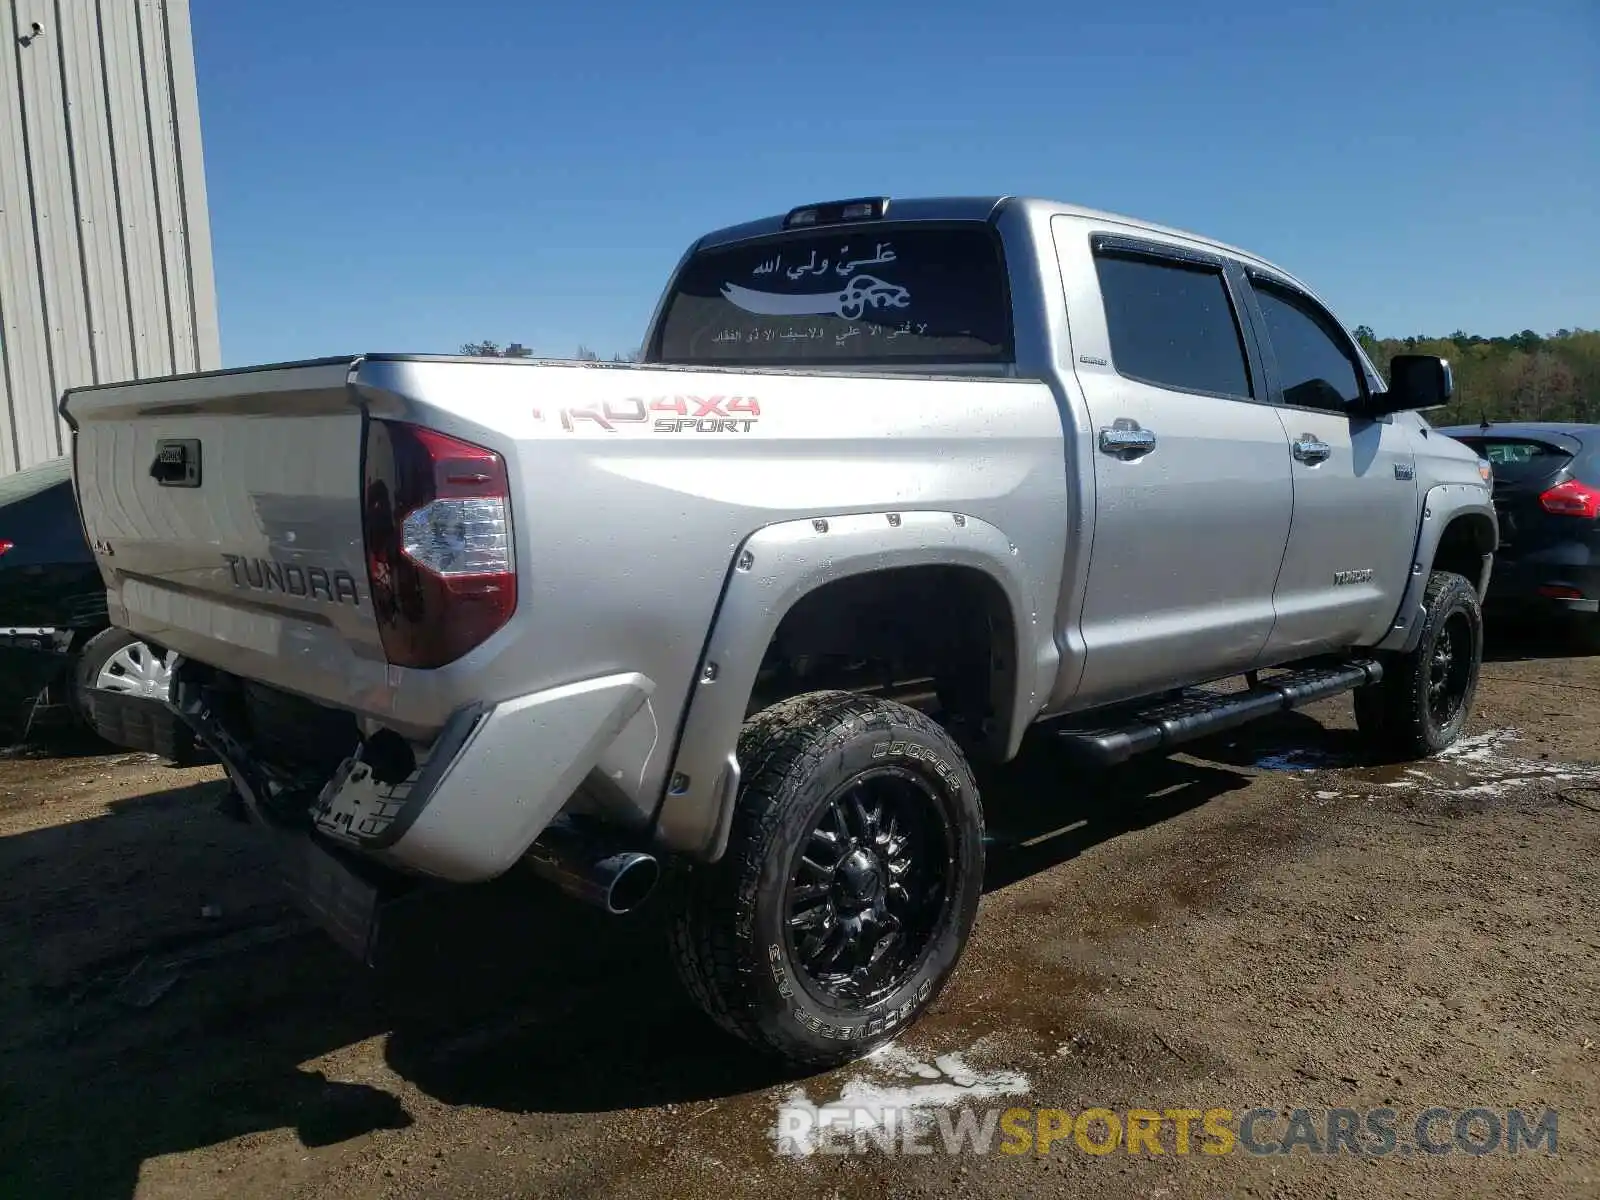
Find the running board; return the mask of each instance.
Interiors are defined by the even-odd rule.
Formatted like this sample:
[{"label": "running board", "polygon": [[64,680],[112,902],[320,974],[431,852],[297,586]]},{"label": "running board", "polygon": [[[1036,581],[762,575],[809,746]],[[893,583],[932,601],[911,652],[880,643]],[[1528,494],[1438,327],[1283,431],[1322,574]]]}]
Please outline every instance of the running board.
[{"label": "running board", "polygon": [[1168,749],[1185,742],[1224,731],[1268,715],[1319,701],[1380,680],[1383,667],[1375,660],[1356,660],[1325,665],[1303,666],[1255,682],[1243,692],[1219,693],[1189,688],[1178,699],[1142,707],[1125,706],[1094,725],[1059,729],[1058,736],[1067,747],[1098,765],[1117,765],[1140,753]]}]

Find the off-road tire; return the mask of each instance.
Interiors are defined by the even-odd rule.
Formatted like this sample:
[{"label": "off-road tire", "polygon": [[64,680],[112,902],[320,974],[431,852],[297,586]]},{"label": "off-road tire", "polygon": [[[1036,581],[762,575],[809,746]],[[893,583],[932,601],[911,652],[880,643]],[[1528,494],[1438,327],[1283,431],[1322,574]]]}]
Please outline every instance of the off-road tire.
[{"label": "off-road tire", "polygon": [[102,668],[119,650],[144,640],[123,629],[112,627],[95,634],[78,650],[73,667],[72,705],[82,721],[101,738],[116,747],[155,754],[177,765],[190,765],[200,759],[200,750],[192,732],[177,715],[156,701],[133,702],[101,692],[96,683]]},{"label": "off-road tire", "polygon": [[[685,875],[671,922],[671,938],[678,974],[697,1003],[718,1025],[762,1051],[796,1064],[825,1066],[851,1060],[894,1037],[934,1001],[954,971],[970,933],[981,893],[984,866],[983,819],[974,775],[952,738],[932,720],[900,703],[833,690],[786,699],[749,719],[737,743],[743,777],[727,850],[719,862],[694,867]],[[829,800],[851,779],[887,765],[915,774],[944,823],[946,899],[923,952],[893,991],[866,1005],[822,1002],[803,981],[786,932],[789,867]]]},{"label": "off-road tire", "polygon": [[[1417,646],[1411,653],[1390,655],[1383,658],[1384,676],[1378,683],[1355,689],[1354,704],[1357,726],[1369,745],[1382,757],[1395,761],[1413,760],[1435,754],[1451,745],[1460,735],[1469,719],[1480,671],[1483,649],[1483,621],[1479,599],[1473,586],[1459,573],[1432,571],[1423,598],[1422,630]],[[1466,630],[1470,637],[1470,666],[1460,704],[1448,720],[1441,723],[1429,703],[1430,674],[1441,636],[1449,623]]]}]

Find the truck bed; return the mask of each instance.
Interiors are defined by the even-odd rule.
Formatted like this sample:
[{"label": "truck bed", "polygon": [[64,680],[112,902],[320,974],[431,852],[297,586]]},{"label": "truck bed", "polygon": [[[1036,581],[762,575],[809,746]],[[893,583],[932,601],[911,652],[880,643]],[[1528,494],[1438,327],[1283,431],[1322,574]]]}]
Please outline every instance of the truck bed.
[{"label": "truck bed", "polygon": [[[365,354],[69,391],[61,409],[76,431],[74,469],[85,527],[106,579],[113,622],[211,666],[426,738],[467,703],[492,703],[608,670],[641,670],[662,681],[690,673],[737,545],[771,521],[819,513],[933,507],[983,514],[1033,491],[1038,512],[1005,527],[1036,530],[1045,567],[1060,563],[1060,427],[1054,398],[1040,381],[836,371],[747,370]],[[374,612],[363,528],[364,437],[373,421],[414,422],[495,451],[509,472],[519,595],[512,625],[463,659],[435,671],[396,666],[386,656]],[[152,476],[163,449],[191,455],[193,479],[162,483]],[[983,454],[953,455],[953,444],[982,438]]]}]

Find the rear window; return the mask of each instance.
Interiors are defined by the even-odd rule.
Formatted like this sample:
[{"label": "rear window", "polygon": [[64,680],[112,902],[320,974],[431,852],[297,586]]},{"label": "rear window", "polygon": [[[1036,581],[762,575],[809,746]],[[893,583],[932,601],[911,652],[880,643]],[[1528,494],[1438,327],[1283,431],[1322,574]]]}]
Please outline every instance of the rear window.
[{"label": "rear window", "polygon": [[1532,439],[1507,438],[1459,437],[1457,439],[1490,462],[1497,476],[1508,478],[1549,472],[1563,465],[1573,457],[1569,451],[1559,446]]},{"label": "rear window", "polygon": [[686,264],[665,309],[653,358],[666,363],[752,365],[854,365],[901,362],[1010,362],[1012,351],[1008,286],[998,239],[990,227],[874,224],[772,238],[699,253]]},{"label": "rear window", "polygon": [[70,458],[60,457],[0,478],[0,507],[29,498],[70,479]]}]

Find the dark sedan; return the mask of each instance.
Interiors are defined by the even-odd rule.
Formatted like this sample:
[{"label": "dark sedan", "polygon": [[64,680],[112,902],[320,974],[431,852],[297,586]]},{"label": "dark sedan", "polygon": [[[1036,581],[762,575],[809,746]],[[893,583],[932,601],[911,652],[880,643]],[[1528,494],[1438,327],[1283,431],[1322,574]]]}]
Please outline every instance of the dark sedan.
[{"label": "dark sedan", "polygon": [[1448,427],[1439,430],[1474,449],[1492,464],[1500,537],[1486,606],[1503,609],[1569,617],[1573,632],[1592,647],[1600,648],[1600,425],[1549,423],[1486,423],[1475,426]]},{"label": "dark sedan", "polygon": [[108,624],[104,583],[83,534],[71,487],[69,459],[61,458],[0,478],[0,733],[27,735],[40,711],[52,709],[73,714],[115,745],[184,760],[193,751],[193,740],[164,704],[170,679],[166,653]]}]

